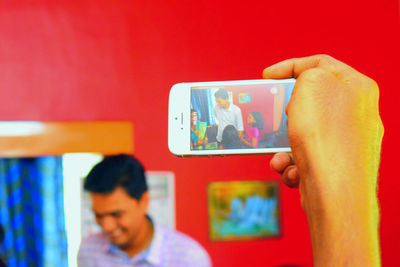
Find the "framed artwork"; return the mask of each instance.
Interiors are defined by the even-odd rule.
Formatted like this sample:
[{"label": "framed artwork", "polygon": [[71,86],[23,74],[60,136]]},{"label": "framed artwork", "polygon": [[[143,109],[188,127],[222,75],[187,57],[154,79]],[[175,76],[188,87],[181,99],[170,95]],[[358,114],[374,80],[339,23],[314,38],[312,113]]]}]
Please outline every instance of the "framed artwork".
[{"label": "framed artwork", "polygon": [[167,171],[146,171],[146,177],[149,188],[150,198],[150,204],[148,213],[153,220],[157,223],[167,227],[171,229],[175,229],[176,225],[175,218],[175,176],[173,172]]},{"label": "framed artwork", "polygon": [[238,98],[239,96],[239,104],[247,103],[251,103],[252,101],[252,99],[251,94],[247,93],[239,93]]},{"label": "framed artwork", "polygon": [[209,184],[208,189],[209,232],[211,241],[222,241],[245,240],[274,237],[280,236],[281,230],[279,200],[279,183],[275,181],[263,181],[246,181],[216,182]]}]

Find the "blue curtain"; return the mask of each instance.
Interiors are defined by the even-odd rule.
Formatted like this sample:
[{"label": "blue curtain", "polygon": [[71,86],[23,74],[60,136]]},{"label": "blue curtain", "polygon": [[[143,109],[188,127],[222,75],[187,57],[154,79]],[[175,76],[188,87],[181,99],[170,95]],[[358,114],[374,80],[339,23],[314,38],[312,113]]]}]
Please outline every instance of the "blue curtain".
[{"label": "blue curtain", "polygon": [[287,84],[285,88],[284,106],[284,108],[283,110],[281,122],[279,128],[280,131],[286,131],[287,133],[287,116],[285,110],[286,107],[289,102],[294,86],[294,84]]},{"label": "blue curtain", "polygon": [[215,125],[216,123],[215,119],[214,108],[212,104],[212,94],[210,89],[194,89],[196,90],[191,90],[191,102],[192,108],[196,110],[198,113],[199,117],[199,121],[207,122],[207,125]]},{"label": "blue curtain", "polygon": [[45,156],[37,158],[11,159],[0,159],[0,223],[5,231],[4,241],[0,248],[9,267],[18,266],[68,266],[67,243],[65,225],[63,191],[62,157]]}]

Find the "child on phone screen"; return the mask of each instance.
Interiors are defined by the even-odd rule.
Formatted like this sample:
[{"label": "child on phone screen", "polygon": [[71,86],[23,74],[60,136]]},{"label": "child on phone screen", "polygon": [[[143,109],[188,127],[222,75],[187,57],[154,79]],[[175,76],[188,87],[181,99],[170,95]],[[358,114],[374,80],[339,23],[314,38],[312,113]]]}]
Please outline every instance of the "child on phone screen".
[{"label": "child on phone screen", "polygon": [[207,124],[208,123],[199,121],[198,111],[191,109],[191,149],[203,149],[203,145],[207,144],[207,139],[205,135],[206,130],[207,126]]},{"label": "child on phone screen", "polygon": [[246,143],[249,147],[254,148],[258,148],[258,144],[260,133],[260,132],[264,127],[264,122],[263,117],[260,112],[256,111],[252,111],[249,115],[247,119],[247,124],[248,122],[249,127],[246,132],[247,134],[247,140],[245,140]]}]

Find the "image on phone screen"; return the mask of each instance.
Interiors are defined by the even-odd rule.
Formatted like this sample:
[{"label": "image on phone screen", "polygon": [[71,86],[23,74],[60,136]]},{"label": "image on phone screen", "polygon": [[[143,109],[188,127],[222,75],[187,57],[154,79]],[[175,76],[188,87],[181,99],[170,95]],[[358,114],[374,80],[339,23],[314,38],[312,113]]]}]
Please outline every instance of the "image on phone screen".
[{"label": "image on phone screen", "polygon": [[227,149],[272,148],[289,147],[287,125],[287,116],[285,112],[285,108],[290,98],[295,83],[277,83],[275,84],[237,85],[221,86],[199,87],[191,87],[190,138],[190,150],[208,150]]}]

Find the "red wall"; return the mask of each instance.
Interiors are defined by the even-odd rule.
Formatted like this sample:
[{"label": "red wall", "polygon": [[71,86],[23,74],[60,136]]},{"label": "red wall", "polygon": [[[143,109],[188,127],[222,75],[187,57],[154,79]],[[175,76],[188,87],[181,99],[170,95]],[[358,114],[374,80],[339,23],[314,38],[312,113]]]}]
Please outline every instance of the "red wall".
[{"label": "red wall", "polygon": [[298,191],[282,187],[282,205],[283,233],[281,239],[261,240],[250,242],[209,242],[206,203],[206,185],[212,181],[247,179],[280,179],[267,167],[271,156],[249,156],[217,158],[176,158],[169,153],[167,146],[167,100],[170,86],[177,82],[260,78],[263,68],[282,59],[319,53],[326,53],[338,58],[378,81],[381,88],[381,112],[386,129],[380,174],[381,224],[382,257],[384,266],[400,266],[397,249],[400,236],[400,199],[398,191],[400,180],[396,166],[399,147],[398,106],[400,96],[398,83],[399,39],[400,20],[398,0],[370,1],[355,0],[317,1],[246,1],[241,4],[222,1],[108,1],[104,0],[66,1],[0,1],[0,120],[131,120],[135,126],[135,149],[138,156],[149,170],[173,170],[176,175],[177,228],[199,240],[209,252],[216,266],[272,266],[285,263],[312,265],[311,249],[305,217],[300,207]]},{"label": "red wall", "polygon": [[[238,106],[241,110],[243,120],[244,128],[247,131],[250,127],[247,121],[248,117],[252,111],[259,111],[263,118],[264,122],[264,128],[260,132],[260,138],[264,133],[269,133],[273,131],[273,122],[274,100],[274,96],[270,92],[271,86],[249,86],[247,87],[240,87],[240,91],[236,86],[236,90],[234,91],[228,87],[226,91],[231,91],[233,94],[233,103]],[[239,103],[239,93],[248,93],[251,97],[251,101],[248,103]]]}]

